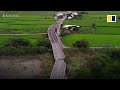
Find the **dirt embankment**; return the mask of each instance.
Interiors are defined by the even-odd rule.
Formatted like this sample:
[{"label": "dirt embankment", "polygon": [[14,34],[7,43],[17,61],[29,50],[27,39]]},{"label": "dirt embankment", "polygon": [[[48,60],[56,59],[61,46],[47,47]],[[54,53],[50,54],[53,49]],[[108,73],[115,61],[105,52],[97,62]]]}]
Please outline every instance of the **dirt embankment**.
[{"label": "dirt embankment", "polygon": [[26,55],[26,57],[12,57],[4,58],[0,58],[0,79],[43,79],[42,75],[43,77],[44,75],[44,79],[45,78],[49,77],[44,73],[47,73],[49,75],[50,70],[52,69],[51,66],[48,70],[48,67],[46,65],[52,66],[52,60],[49,60],[49,63],[46,59],[46,61],[41,58],[43,56],[29,56],[29,59]]},{"label": "dirt embankment", "polygon": [[13,61],[7,60],[0,60],[0,78],[8,78],[6,79],[18,78],[22,79],[23,78],[37,78],[39,75],[41,70],[40,65],[41,67],[41,61],[36,59],[34,60],[20,62],[16,62],[14,59]]}]

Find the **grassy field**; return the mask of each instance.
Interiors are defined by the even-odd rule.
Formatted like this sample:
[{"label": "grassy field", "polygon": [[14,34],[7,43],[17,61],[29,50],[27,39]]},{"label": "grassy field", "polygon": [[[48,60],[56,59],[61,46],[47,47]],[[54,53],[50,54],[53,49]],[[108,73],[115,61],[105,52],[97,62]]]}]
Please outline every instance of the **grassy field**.
[{"label": "grassy field", "polygon": [[[10,15],[17,15],[25,19],[29,18],[33,19],[32,18],[44,18],[45,17],[52,18],[54,13],[56,12],[54,11],[10,11],[4,12],[6,11],[0,11],[0,16],[1,18],[3,14]],[[33,16],[34,16],[35,17],[33,17]]]},{"label": "grassy field", "polygon": [[[55,23],[57,21],[53,19],[53,16],[55,12],[53,11],[24,11],[26,12],[22,11],[11,11],[9,12],[0,12],[0,34],[4,34],[8,33],[9,34],[14,33],[12,34],[16,33],[25,34],[40,33],[45,33],[51,24]],[[3,17],[3,15],[18,15],[18,17]]]},{"label": "grassy field", "polygon": [[115,35],[120,35],[120,28],[113,27],[107,28],[109,27],[98,27],[95,31],[96,34],[102,34]]},{"label": "grassy field", "polygon": [[[87,35],[83,34],[81,35],[75,34],[77,35],[67,36],[62,38],[63,43],[64,43],[69,46],[72,46],[72,43],[76,41],[73,40],[85,39],[87,39],[90,41],[90,45],[93,46],[101,46],[108,45],[119,46],[120,40],[119,42],[120,36],[119,38],[120,32],[120,23],[117,19],[117,22],[113,23],[107,23],[106,20],[107,15],[111,15],[109,14],[120,16],[120,12],[116,11],[88,11],[88,14],[83,14],[83,15],[82,19],[78,20],[67,20],[63,23],[66,24],[75,24],[83,27],[79,30],[81,30],[81,32],[87,33]],[[1,10],[0,15],[0,34],[26,34],[41,33],[45,33],[51,24],[55,23],[57,21],[53,19],[53,15],[55,14],[55,11],[20,11],[16,11],[2,12]],[[92,23],[95,23],[97,27],[95,31],[95,35],[88,35],[88,33],[92,33]],[[1,42],[10,37],[13,37],[11,36],[1,36]],[[3,17],[3,14],[8,15],[18,15],[18,17]],[[24,37],[28,37],[28,36],[23,36]],[[34,37],[38,37],[39,36],[35,36]],[[30,37],[32,37],[34,36],[29,36]],[[101,35],[98,35],[99,34]],[[118,36],[115,36],[116,35]]]},{"label": "grassy field", "polygon": [[[53,16],[55,13],[55,11],[10,11],[4,12],[6,11],[0,11],[0,34],[31,34],[46,33],[51,24],[52,24],[56,22],[56,20],[54,20]],[[7,36],[0,36],[0,45],[1,47],[3,43],[10,38],[26,38],[32,41],[33,44],[38,38],[41,38],[45,35],[30,35],[24,36],[26,35],[18,36],[9,36],[5,35]],[[3,17],[3,15],[17,15],[17,17]]]},{"label": "grassy field", "polygon": [[43,38],[46,36],[44,35],[28,35],[16,36],[14,35],[15,36],[10,35],[12,36],[6,36],[8,35],[4,36],[0,36],[0,45],[1,47],[4,43],[6,41],[11,38],[22,38],[30,40],[34,45],[34,41],[35,43],[38,39]]},{"label": "grassy field", "polygon": [[62,38],[62,42],[67,46],[68,46],[72,47],[74,42],[78,40],[84,39],[89,41],[90,46],[120,46],[120,35],[100,35],[86,34],[75,34],[71,35],[65,36]]},{"label": "grassy field", "polygon": [[5,24],[7,25],[3,24],[5,25],[0,24],[0,30],[1,28],[0,33],[1,34],[8,34],[6,33],[11,34],[27,34],[40,33],[46,33],[48,28],[51,26],[49,25],[38,25],[40,24],[36,25],[11,25]]}]

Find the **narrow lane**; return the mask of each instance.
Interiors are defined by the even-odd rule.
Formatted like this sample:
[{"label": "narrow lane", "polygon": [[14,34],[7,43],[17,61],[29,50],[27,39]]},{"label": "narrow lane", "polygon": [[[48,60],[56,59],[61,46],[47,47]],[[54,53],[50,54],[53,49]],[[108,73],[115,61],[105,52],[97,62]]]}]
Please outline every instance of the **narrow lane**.
[{"label": "narrow lane", "polygon": [[65,77],[66,64],[64,60],[65,58],[65,57],[62,46],[61,47],[61,42],[59,37],[60,31],[60,29],[61,25],[66,18],[65,16],[64,18],[59,20],[56,24],[51,25],[48,29],[48,33],[47,31],[49,39],[51,43],[54,57],[55,61],[55,63],[52,70],[51,74],[50,79],[64,79]]}]

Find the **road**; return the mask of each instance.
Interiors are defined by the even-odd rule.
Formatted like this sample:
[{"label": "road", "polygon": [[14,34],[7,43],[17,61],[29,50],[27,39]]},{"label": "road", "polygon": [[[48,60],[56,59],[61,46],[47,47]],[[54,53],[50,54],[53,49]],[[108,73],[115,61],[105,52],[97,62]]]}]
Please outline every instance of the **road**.
[{"label": "road", "polygon": [[51,77],[49,78],[54,79],[64,79],[65,78],[65,74],[66,64],[63,60],[56,60],[52,70]]},{"label": "road", "polygon": [[48,29],[47,34],[48,32],[48,36],[51,43],[54,57],[55,61],[51,74],[50,79],[64,79],[65,77],[66,64],[64,60],[65,58],[65,57],[62,46],[61,41],[59,37],[60,33],[60,28],[62,23],[63,23],[66,18],[66,16],[62,19],[61,19],[57,22],[56,23],[56,24],[51,25]]}]

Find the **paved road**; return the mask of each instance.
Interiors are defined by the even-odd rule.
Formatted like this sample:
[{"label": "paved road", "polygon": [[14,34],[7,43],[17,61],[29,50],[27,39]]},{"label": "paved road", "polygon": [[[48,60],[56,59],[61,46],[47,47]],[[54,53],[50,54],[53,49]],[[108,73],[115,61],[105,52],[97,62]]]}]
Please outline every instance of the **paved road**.
[{"label": "paved road", "polygon": [[54,65],[53,68],[50,78],[53,79],[64,79],[65,77],[66,63],[62,60],[56,60]]},{"label": "paved road", "polygon": [[65,77],[66,63],[64,61],[65,56],[63,50],[60,40],[59,36],[60,32],[59,32],[61,25],[66,18],[65,16],[64,18],[59,20],[56,24],[51,25],[48,29],[47,34],[48,32],[48,36],[52,46],[54,56],[55,60],[55,65],[54,63],[53,69],[51,73],[50,79],[64,79]]},{"label": "paved road", "polygon": [[65,16],[64,18],[59,20],[59,21],[56,22],[57,30],[58,28],[57,32],[58,36],[60,35],[60,31],[61,25],[65,20],[67,17]]},{"label": "paved road", "polygon": [[49,39],[51,43],[52,47],[55,60],[62,59],[65,57],[62,49],[59,43],[59,39],[56,33],[58,32],[55,32],[55,29],[56,25],[51,25],[49,29],[48,28],[48,33]]},{"label": "paved road", "polygon": [[56,43],[52,44],[52,47],[54,55],[55,60],[60,60],[65,58],[64,52],[63,51],[59,43]]}]

